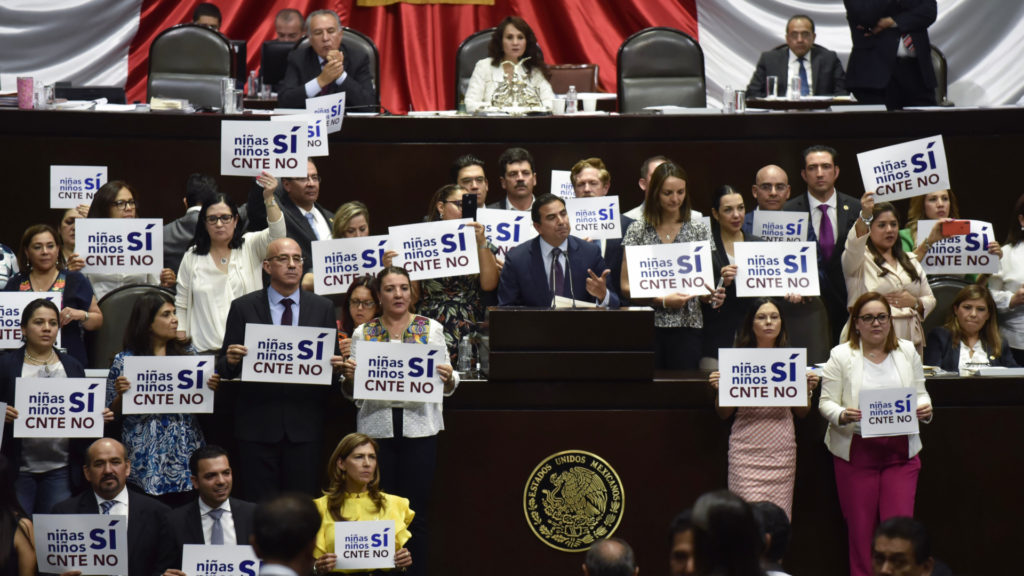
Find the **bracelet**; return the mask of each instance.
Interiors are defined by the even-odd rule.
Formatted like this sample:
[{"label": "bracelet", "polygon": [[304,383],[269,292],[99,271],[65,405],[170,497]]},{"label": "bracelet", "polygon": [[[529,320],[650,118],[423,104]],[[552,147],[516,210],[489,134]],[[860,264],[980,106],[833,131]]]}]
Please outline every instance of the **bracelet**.
[{"label": "bracelet", "polygon": [[86,322],[88,322],[89,318],[89,313],[90,312],[86,311],[84,313],[84,318],[83,323]]},{"label": "bracelet", "polygon": [[861,214],[860,217],[861,221],[867,226],[869,226],[872,222],[874,217],[873,214],[870,216],[866,218]]}]

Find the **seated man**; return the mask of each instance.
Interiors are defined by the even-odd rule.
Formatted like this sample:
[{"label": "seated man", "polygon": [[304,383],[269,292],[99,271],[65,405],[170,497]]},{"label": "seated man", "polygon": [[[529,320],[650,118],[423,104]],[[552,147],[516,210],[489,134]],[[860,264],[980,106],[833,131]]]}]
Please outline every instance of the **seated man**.
[{"label": "seated man", "polygon": [[774,76],[778,78],[778,97],[786,96],[791,77],[800,77],[802,81],[801,95],[847,95],[844,71],[836,53],[821,46],[814,44],[815,32],[814,22],[808,16],[800,14],[791,17],[787,24],[786,33],[786,45],[761,54],[754,73],[746,89],[746,97],[751,98],[767,97],[767,76]]},{"label": "seated man", "polygon": [[614,308],[619,306],[619,296],[606,285],[610,273],[598,246],[569,235],[570,228],[564,200],[550,193],[538,196],[531,210],[532,219],[539,236],[510,250],[501,273],[498,295],[499,305],[547,307],[552,305],[554,295],[583,300],[589,299],[603,306]]},{"label": "seated man", "polygon": [[300,47],[289,54],[285,76],[281,84],[278,105],[283,108],[305,108],[305,99],[340,92],[346,92],[346,107],[347,111],[377,112],[378,101],[369,66],[368,58],[357,52],[348,53],[341,44],[343,29],[337,14],[330,10],[316,10],[307,17],[306,26],[310,41],[308,46]]},{"label": "seated man", "polygon": [[931,554],[929,538],[923,524],[908,517],[892,517],[882,522],[875,531],[872,547],[872,571],[875,576],[899,575],[904,576],[931,576],[935,567],[935,561]]},{"label": "seated man", "polygon": [[211,3],[200,3],[193,12],[192,23],[209,27],[219,32],[222,21],[221,13],[218,7]]},{"label": "seated man", "polygon": [[275,18],[276,41],[298,42],[302,37],[304,30],[302,15],[299,11],[293,8],[280,9]]}]

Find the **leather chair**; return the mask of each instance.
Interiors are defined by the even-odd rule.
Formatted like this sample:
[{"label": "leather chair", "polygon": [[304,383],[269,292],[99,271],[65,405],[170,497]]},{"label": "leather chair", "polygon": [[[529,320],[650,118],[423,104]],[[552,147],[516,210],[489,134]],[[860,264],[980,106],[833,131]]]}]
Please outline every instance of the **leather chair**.
[{"label": "leather chair", "polygon": [[263,83],[271,85],[276,92],[277,86],[283,79],[287,68],[287,60],[288,54],[296,47],[297,41],[282,41],[272,40],[263,43],[261,49],[261,65],[260,72]]},{"label": "leather chair", "polygon": [[218,107],[222,106],[221,77],[234,77],[235,57],[228,39],[219,33],[205,26],[190,24],[181,24],[162,31],[150,45],[147,91],[148,101],[154,97],[184,98],[197,107]]},{"label": "leather chair", "polygon": [[948,84],[948,76],[947,61],[944,55],[940,49],[934,45],[931,45],[931,61],[935,73],[937,85],[936,86],[936,103],[941,106],[954,106],[954,103],[948,100],[947,96]]},{"label": "leather chair", "polygon": [[619,111],[624,113],[637,112],[649,106],[670,105],[701,108],[706,107],[706,89],[704,57],[701,47],[692,37],[676,29],[664,27],[652,27],[640,31],[627,38],[620,47],[617,56],[617,85]]},{"label": "leather chair", "polygon": [[496,27],[492,27],[487,29],[478,31],[470,35],[459,45],[456,55],[455,93],[455,104],[454,108],[458,108],[459,103],[463,102],[475,66],[478,61],[488,56],[488,45]]},{"label": "leather chair", "polygon": [[[368,63],[377,102],[379,105],[381,92],[380,81],[380,63],[379,52],[374,42],[366,35],[352,28],[344,27],[341,44],[347,52],[358,52],[366,56]],[[304,38],[295,45],[296,50],[309,45],[309,38]]]},{"label": "leather chair", "polygon": [[951,313],[951,306],[957,294],[970,283],[961,277],[953,276],[937,276],[929,279],[929,284],[936,299],[936,308],[923,320],[922,325],[925,335],[932,329],[943,325]]},{"label": "leather chair", "polygon": [[589,63],[587,64],[571,64],[553,65],[549,67],[551,74],[550,83],[555,94],[563,94],[567,92],[570,85],[575,86],[577,92],[597,92],[599,68],[597,64]]},{"label": "leather chair", "polygon": [[813,297],[802,303],[795,304],[779,299],[780,312],[785,320],[789,341],[789,347],[802,348],[807,348],[807,361],[809,365],[826,362],[830,354],[832,333],[826,307],[820,297]]},{"label": "leather chair", "polygon": [[103,315],[103,323],[101,327],[90,340],[89,358],[92,364],[91,368],[103,369],[109,368],[115,355],[122,350],[125,332],[136,300],[144,294],[156,292],[163,292],[173,297],[173,292],[165,288],[146,284],[129,284],[118,288],[106,294],[98,303]]}]

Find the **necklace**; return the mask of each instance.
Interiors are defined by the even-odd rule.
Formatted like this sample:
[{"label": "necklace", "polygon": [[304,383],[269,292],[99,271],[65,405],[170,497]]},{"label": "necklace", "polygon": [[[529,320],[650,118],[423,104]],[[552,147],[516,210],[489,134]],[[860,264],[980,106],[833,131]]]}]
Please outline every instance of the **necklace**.
[{"label": "necklace", "polygon": [[48,357],[43,359],[37,358],[28,352],[26,348],[25,355],[26,359],[30,360],[33,364],[45,365],[51,363],[54,356],[54,352],[51,347]]}]

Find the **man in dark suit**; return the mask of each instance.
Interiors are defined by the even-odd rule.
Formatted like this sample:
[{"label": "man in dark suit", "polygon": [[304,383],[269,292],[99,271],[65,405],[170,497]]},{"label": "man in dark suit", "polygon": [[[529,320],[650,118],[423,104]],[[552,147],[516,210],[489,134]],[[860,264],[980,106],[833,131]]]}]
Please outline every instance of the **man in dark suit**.
[{"label": "man in dark suit", "polygon": [[808,240],[817,243],[818,267],[821,296],[828,312],[833,335],[833,344],[837,343],[842,329],[848,319],[846,284],[841,262],[847,236],[859,217],[861,206],[857,199],[838,192],[834,184],[840,172],[836,162],[836,151],[828,146],[814,145],[803,151],[804,166],[800,174],[808,186],[808,192],[790,200],[783,206],[786,211],[807,212],[812,225],[808,231]]},{"label": "man in dark suit", "polygon": [[746,97],[767,97],[767,76],[774,76],[778,78],[778,97],[786,97],[791,77],[798,76],[809,89],[801,91],[803,95],[840,95],[847,94],[843,67],[835,52],[815,44],[815,28],[813,20],[808,16],[800,14],[789,18],[786,29],[786,45],[762,53],[757,64],[755,71],[747,87]]},{"label": "man in dark suit", "polygon": [[759,169],[755,176],[755,182],[752,188],[752,194],[756,203],[756,208],[746,213],[742,230],[746,235],[753,235],[753,224],[754,212],[758,210],[777,211],[783,210],[785,203],[789,200],[791,191],[786,172],[779,166],[770,164]]},{"label": "man in dark suit", "polygon": [[569,235],[570,228],[564,200],[550,193],[538,197],[531,211],[533,222],[539,236],[514,248],[508,252],[501,274],[498,292],[499,305],[547,307],[552,306],[554,294],[579,300],[589,299],[598,304],[612,308],[619,307],[619,298],[615,291],[608,288],[607,283],[610,272],[598,246]]},{"label": "man in dark suit", "polygon": [[[570,171],[570,175],[576,198],[607,196],[610,189],[610,173],[600,158],[593,157],[581,160],[574,165]],[[619,292],[623,251],[622,238],[611,239],[591,240],[601,247],[601,252],[610,271],[608,282],[614,291]],[[621,202],[620,204],[620,229],[623,236],[634,220],[621,213]],[[620,296],[620,305],[629,305],[622,300]]]},{"label": "man in dark suit", "polygon": [[52,514],[106,514],[127,516],[129,529],[127,539],[128,573],[134,576],[153,576],[162,574],[173,563],[173,552],[170,545],[167,514],[170,510],[167,506],[152,498],[125,488],[130,469],[130,462],[127,457],[125,447],[117,440],[102,438],[93,443],[87,450],[84,472],[91,489],[57,504],[52,509]]},{"label": "man in dark suit", "polygon": [[[254,504],[231,497],[233,481],[232,471],[226,450],[216,445],[208,445],[193,452],[190,458],[191,481],[199,496],[195,501],[175,509],[169,514],[169,523],[173,541],[172,549],[176,555],[176,566],[182,566],[182,549],[185,544],[209,545],[226,544],[248,545],[253,528]],[[186,576],[184,571],[169,568],[163,576]]]},{"label": "man in dark suit", "polygon": [[184,201],[187,210],[185,215],[165,225],[163,233],[164,245],[164,266],[176,272],[178,271],[182,258],[193,240],[199,212],[203,203],[212,198],[219,192],[215,179],[207,175],[198,173],[193,173],[188,177]]},{"label": "man in dark suit", "polygon": [[[313,496],[319,494],[319,474],[321,466],[321,447],[328,396],[337,386],[248,382],[235,386],[228,382],[228,396],[233,399],[242,493],[249,501],[258,502],[281,491],[300,491]],[[270,242],[263,265],[270,278],[270,286],[235,299],[228,313],[223,347],[217,365],[217,372],[224,378],[236,378],[241,374],[242,358],[248,353],[244,345],[246,323],[336,328],[334,306],[330,300],[300,289],[302,253],[297,243],[288,237]],[[343,362],[336,345],[331,362],[339,370]]]},{"label": "man in dark suit", "polygon": [[848,64],[848,85],[860,103],[885,104],[889,110],[912,106],[936,105],[935,88],[937,83],[931,59],[931,48],[927,28],[937,20],[937,0],[844,0],[853,44]]},{"label": "man in dark suit", "polygon": [[506,192],[506,196],[500,200],[485,206],[490,209],[529,211],[534,201],[534,189],[537,183],[533,157],[528,151],[522,148],[511,148],[504,151],[498,159],[499,177],[499,183],[502,189]]},{"label": "man in dark suit", "polygon": [[314,564],[314,554],[317,534],[322,525],[320,515],[312,500],[294,494],[285,494],[259,505],[255,512],[252,544],[255,554],[261,559],[260,576],[305,576],[311,574],[325,574],[330,569],[320,570]]},{"label": "man in dark suit", "polygon": [[297,48],[289,54],[285,76],[282,81],[278,105],[285,108],[305,108],[305,99],[340,92],[346,92],[346,111],[374,112],[378,111],[378,101],[367,57],[357,52],[347,52],[341,44],[343,29],[337,14],[331,10],[316,10],[307,17],[307,31],[310,40],[309,45]]}]

